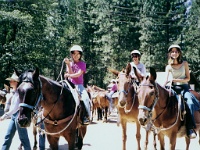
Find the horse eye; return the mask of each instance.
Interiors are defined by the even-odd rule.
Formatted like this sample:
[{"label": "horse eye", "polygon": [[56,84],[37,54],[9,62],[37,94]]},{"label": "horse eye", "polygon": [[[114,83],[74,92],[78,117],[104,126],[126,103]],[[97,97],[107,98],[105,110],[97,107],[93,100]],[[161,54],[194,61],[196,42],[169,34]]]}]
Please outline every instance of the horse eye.
[{"label": "horse eye", "polygon": [[153,86],[150,86],[151,89],[153,89]]},{"label": "horse eye", "polygon": [[153,91],[148,94],[151,96],[155,95],[154,94],[154,91]]}]

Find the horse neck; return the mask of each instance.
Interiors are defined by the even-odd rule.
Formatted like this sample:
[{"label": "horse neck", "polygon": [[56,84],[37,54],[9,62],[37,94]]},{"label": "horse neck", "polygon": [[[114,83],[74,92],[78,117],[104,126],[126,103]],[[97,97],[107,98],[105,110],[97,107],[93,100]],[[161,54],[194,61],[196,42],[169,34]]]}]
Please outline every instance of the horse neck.
[{"label": "horse neck", "polygon": [[[60,117],[63,115],[67,116],[74,113],[76,103],[70,91],[69,90],[64,88],[62,90],[62,85],[52,80],[45,77],[40,77],[40,78],[42,85],[42,91],[43,99],[41,103],[44,109],[44,114],[48,114],[50,111],[55,112],[48,115],[50,116],[54,115],[55,118],[56,114],[58,118],[58,116]],[[62,114],[58,115],[60,114],[57,112],[61,112]],[[65,108],[67,109],[62,109]],[[64,106],[66,107],[63,107]]]},{"label": "horse neck", "polygon": [[165,89],[158,84],[157,85],[158,91],[156,91],[157,93],[158,98],[157,96],[158,99],[157,102],[159,106],[163,107],[167,106],[169,98],[169,94],[166,89]]},{"label": "horse neck", "polygon": [[159,85],[158,86],[158,100],[156,106],[155,104],[155,109],[154,109],[156,113],[156,115],[162,114],[164,116],[165,114],[169,116],[169,112],[171,114],[170,116],[172,117],[177,115],[177,107],[178,109],[177,105],[178,103],[175,97],[171,97],[169,96],[169,92],[163,87]]},{"label": "horse neck", "polygon": [[[43,97],[43,98],[45,101],[49,101],[51,104],[51,100],[53,100],[53,98],[50,98],[54,95],[52,94],[56,92],[53,91],[60,91],[61,93],[61,88],[58,89],[59,85],[59,84],[54,86],[54,83],[49,79],[45,77],[41,76],[40,75],[41,87],[43,89],[41,89]],[[60,93],[56,95],[58,97]]]}]

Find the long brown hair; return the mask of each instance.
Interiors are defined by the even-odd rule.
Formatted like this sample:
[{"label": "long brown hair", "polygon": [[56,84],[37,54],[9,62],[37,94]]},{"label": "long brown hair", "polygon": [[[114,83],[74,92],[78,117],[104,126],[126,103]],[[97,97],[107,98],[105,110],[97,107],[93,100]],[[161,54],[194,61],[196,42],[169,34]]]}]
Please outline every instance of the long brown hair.
[{"label": "long brown hair", "polygon": [[[179,65],[180,64],[183,62],[182,57],[182,52],[179,48],[175,47],[173,48],[176,48],[179,53],[179,55],[177,59]],[[172,48],[171,48],[168,53],[168,64],[171,65],[174,63],[174,59],[171,58],[171,52]]]}]

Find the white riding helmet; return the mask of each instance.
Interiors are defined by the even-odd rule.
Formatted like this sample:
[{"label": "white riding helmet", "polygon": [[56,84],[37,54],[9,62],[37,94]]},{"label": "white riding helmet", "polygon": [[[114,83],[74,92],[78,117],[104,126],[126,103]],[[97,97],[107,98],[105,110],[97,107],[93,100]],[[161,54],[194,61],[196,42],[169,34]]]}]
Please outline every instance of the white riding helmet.
[{"label": "white riding helmet", "polygon": [[75,45],[70,48],[70,52],[74,51],[78,50],[76,51],[83,52],[82,48],[79,46],[79,45]]},{"label": "white riding helmet", "polygon": [[181,47],[179,45],[175,44],[171,45],[168,49],[168,53],[172,48],[178,48],[181,52]]},{"label": "white riding helmet", "polygon": [[136,54],[141,55],[141,54],[138,50],[134,50],[131,52],[131,56],[132,54]]}]

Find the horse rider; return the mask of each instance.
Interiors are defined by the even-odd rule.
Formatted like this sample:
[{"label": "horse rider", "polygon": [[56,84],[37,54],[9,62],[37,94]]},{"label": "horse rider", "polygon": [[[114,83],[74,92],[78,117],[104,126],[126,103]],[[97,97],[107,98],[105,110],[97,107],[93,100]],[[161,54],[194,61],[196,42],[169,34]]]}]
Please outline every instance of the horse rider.
[{"label": "horse rider", "polygon": [[[139,84],[139,80],[141,80],[142,80],[143,77],[146,77],[146,68],[144,64],[140,62],[141,57],[141,53],[137,50],[133,50],[132,52],[131,50],[131,54],[132,62],[131,62],[126,66],[126,70],[127,76],[129,76],[134,80],[135,80],[137,84]],[[135,68],[139,76],[139,79],[138,78],[135,74],[134,72],[134,68]]]},{"label": "horse rider", "polygon": [[175,89],[180,88],[181,90],[181,94],[186,102],[189,109],[186,113],[186,124],[187,134],[190,139],[196,138],[196,134],[194,130],[196,127],[194,117],[194,112],[200,109],[200,103],[196,98],[189,90],[189,85],[188,83],[190,80],[189,66],[187,61],[183,61],[182,58],[182,53],[180,45],[174,44],[168,48],[168,65],[167,65],[165,70],[167,74],[167,76],[166,83],[170,82],[168,80],[169,73],[171,73],[173,78],[172,81],[171,80],[173,87],[171,88],[175,90],[174,91],[178,91]]},{"label": "horse rider", "polygon": [[108,93],[106,93],[106,96],[109,101],[109,107],[111,113],[113,110],[113,103],[112,96],[116,91],[117,93],[117,84],[115,79],[113,79],[111,80],[109,85],[110,89]]},{"label": "horse rider", "polygon": [[65,79],[68,78],[75,86],[77,90],[81,96],[81,100],[83,101],[86,111],[85,115],[84,113],[84,118],[82,118],[82,123],[83,125],[87,125],[90,123],[91,111],[91,105],[92,105],[88,94],[84,86],[84,75],[86,71],[86,63],[81,59],[83,54],[83,49],[78,45],[73,45],[70,49],[70,53],[72,60],[65,58],[66,67],[66,71],[64,75]]}]

